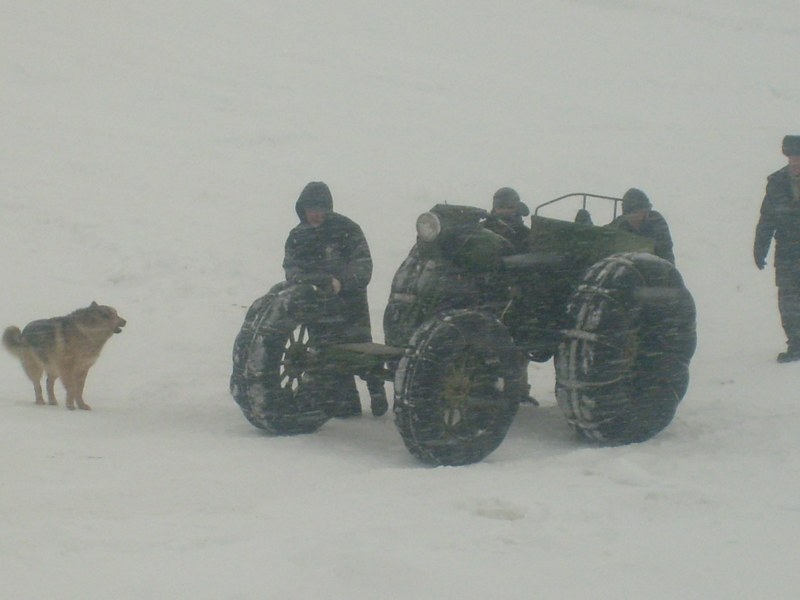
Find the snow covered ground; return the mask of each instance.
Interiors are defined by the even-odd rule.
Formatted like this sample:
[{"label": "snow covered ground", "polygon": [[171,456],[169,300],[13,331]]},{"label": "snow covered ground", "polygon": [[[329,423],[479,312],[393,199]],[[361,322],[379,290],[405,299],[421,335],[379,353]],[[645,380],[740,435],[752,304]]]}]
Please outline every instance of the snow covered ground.
[{"label": "snow covered ground", "polygon": [[[796,561],[800,541],[800,365],[777,365],[773,358],[784,347],[771,274],[752,265],[752,236],[767,174],[784,165],[779,142],[785,133],[800,133],[800,14],[795,1],[585,0],[238,1],[0,2],[0,205],[2,209],[0,327],[67,313],[94,300],[117,307],[129,326],[109,342],[86,385],[90,413],[33,405],[31,385],[12,356],[0,359],[0,575],[4,598],[503,598],[794,599],[800,584]],[[530,367],[539,409],[524,405],[501,448],[480,464],[456,468],[426,468],[407,454],[390,416],[330,422],[312,436],[273,439],[247,424],[227,392],[232,344],[249,303],[281,279],[282,242],[296,220],[294,201],[309,179],[330,184],[336,209],[361,223],[372,246],[376,273],[369,290],[376,340],[392,274],[413,243],[415,215],[441,201],[487,206],[495,188],[511,185],[532,205],[575,190],[617,195],[633,185],[645,190],[672,226],[678,265],[698,305],[699,340],[690,389],[671,427],[646,444],[599,450],[576,441],[554,402],[551,364]]]}]

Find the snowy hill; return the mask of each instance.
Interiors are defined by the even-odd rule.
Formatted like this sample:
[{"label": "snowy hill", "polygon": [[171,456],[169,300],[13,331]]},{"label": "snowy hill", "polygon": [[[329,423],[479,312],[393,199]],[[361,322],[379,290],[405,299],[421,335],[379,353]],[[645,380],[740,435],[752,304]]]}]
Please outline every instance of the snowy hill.
[{"label": "snowy hill", "polygon": [[[111,340],[87,381],[88,413],[34,405],[29,382],[13,357],[0,359],[3,589],[13,598],[553,598],[796,598],[800,580],[794,562],[800,535],[800,406],[797,391],[800,366],[774,363],[783,343],[772,276],[752,266],[752,236],[767,174],[781,167],[780,139],[799,130],[800,14],[789,0],[744,3],[653,0],[344,1],[145,2],[7,2],[0,6],[0,178],[3,187],[1,327],[67,313],[94,300],[117,307],[129,326]],[[533,365],[530,374],[541,408],[523,406],[504,444],[483,463],[461,468],[426,468],[408,455],[390,417],[328,422],[316,435],[274,439],[249,426],[227,393],[231,347],[248,305],[281,278],[282,243],[296,220],[294,201],[310,179],[329,183],[337,210],[361,223],[372,248],[376,271],[369,292],[376,340],[392,276],[413,242],[415,216],[442,200],[488,207],[494,189],[512,185],[531,206],[574,190],[619,195],[632,185],[644,189],[671,225],[679,268],[697,303],[699,343],[689,390],[672,425],[655,439],[636,446],[598,449],[576,441],[554,402],[552,364]]]}]

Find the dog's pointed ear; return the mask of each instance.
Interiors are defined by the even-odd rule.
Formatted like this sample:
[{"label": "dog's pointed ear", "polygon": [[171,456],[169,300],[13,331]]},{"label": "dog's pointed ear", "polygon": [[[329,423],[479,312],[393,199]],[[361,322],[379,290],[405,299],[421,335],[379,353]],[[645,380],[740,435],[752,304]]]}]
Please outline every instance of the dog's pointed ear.
[{"label": "dog's pointed ear", "polygon": [[91,308],[95,308],[99,305],[95,302],[97,301],[93,301],[90,306]]}]

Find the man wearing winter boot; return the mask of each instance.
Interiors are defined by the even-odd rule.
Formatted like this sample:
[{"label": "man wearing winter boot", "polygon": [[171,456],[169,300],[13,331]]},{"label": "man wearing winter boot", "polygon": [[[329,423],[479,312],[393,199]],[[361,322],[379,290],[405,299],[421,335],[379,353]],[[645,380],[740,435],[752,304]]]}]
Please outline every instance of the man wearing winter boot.
[{"label": "man wearing winter boot", "polygon": [[[286,241],[283,265],[287,282],[312,281],[324,281],[332,292],[322,308],[324,315],[318,322],[309,325],[309,333],[317,339],[337,343],[372,342],[369,311],[366,288],[371,278],[373,265],[367,241],[359,225],[350,219],[333,211],[332,193],[324,182],[310,182],[303,189],[296,203],[295,209],[300,221],[290,232]],[[361,415],[361,406],[353,375],[333,372],[320,375],[325,379],[331,400],[328,412],[330,416],[343,418]],[[388,409],[383,379],[372,374],[364,375],[371,398],[372,411],[375,416],[383,415]]]},{"label": "man wearing winter boot", "polygon": [[764,270],[771,241],[775,239],[774,263],[776,284],[778,288],[778,302],[782,325],[787,338],[787,350],[777,356],[778,363],[786,363],[800,360],[800,135],[788,135],[783,138],[782,150],[789,164],[767,177],[766,194],[761,205],[760,218],[756,227],[753,255],[758,270]]}]

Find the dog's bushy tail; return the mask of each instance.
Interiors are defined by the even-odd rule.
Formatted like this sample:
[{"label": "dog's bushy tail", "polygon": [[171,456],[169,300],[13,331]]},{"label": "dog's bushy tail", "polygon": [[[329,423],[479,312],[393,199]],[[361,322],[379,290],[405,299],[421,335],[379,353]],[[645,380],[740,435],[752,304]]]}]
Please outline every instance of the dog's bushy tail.
[{"label": "dog's bushy tail", "polygon": [[21,330],[15,326],[10,326],[5,329],[2,338],[2,342],[6,349],[13,354],[18,355],[25,344],[23,339]]}]

